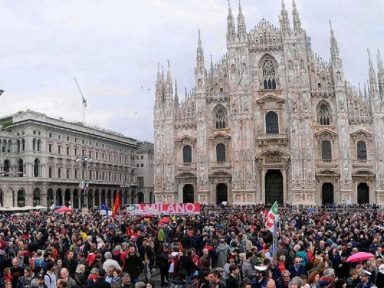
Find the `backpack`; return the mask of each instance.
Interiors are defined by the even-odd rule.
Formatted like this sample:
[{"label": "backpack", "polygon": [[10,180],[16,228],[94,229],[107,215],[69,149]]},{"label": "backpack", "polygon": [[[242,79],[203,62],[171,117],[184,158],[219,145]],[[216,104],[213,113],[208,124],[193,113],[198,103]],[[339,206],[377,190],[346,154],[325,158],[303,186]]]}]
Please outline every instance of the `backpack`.
[{"label": "backpack", "polygon": [[46,276],[49,278],[49,284],[48,288],[51,287],[52,283],[52,279],[50,275],[47,273],[42,274],[44,275],[44,282],[45,284]]},{"label": "backpack", "polygon": [[44,259],[41,257],[37,258],[36,259],[35,257],[34,262],[35,267],[40,268],[42,267]]}]

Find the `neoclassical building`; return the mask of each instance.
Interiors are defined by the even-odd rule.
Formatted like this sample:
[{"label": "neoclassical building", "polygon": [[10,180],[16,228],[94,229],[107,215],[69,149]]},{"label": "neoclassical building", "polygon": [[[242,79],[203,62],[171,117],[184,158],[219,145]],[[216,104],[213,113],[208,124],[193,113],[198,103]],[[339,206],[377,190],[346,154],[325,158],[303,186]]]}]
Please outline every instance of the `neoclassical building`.
[{"label": "neoclassical building", "polygon": [[276,27],[263,18],[252,30],[247,30],[241,6],[239,6],[236,25],[231,7],[228,8],[227,23],[227,52],[217,63],[206,64],[199,32],[195,72],[195,88],[180,102],[169,68],[165,76],[161,70],[157,75],[154,111],[155,148],[154,193],[157,202],[245,203],[272,203],[277,200],[280,204],[376,203],[384,204],[384,72],[383,63],[378,52],[376,69],[369,54],[369,74],[368,85],[361,90],[353,86],[344,76],[343,63],[333,28],[330,28],[330,61],[322,60],[311,48],[311,42],[302,26],[297,8],[293,1],[292,23],[283,2],[280,16],[280,26]]},{"label": "neoclassical building", "polygon": [[[81,123],[74,123],[48,117],[43,114],[31,111],[26,111],[0,119],[0,204],[4,207],[42,206],[61,205],[70,205],[75,208],[90,208],[104,204],[112,207],[114,196],[119,190],[122,194],[122,200],[123,204],[135,202],[144,195],[138,195],[136,189],[136,152],[139,147],[138,141],[114,132],[95,127],[86,126]],[[81,187],[80,183],[87,183]]]}]

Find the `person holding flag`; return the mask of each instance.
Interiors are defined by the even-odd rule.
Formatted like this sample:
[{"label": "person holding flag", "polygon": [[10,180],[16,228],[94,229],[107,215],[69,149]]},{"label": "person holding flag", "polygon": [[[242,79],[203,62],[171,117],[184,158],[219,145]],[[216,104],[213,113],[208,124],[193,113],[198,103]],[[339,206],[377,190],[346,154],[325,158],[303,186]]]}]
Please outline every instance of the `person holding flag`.
[{"label": "person holding flag", "polygon": [[277,251],[277,243],[276,228],[279,216],[278,211],[278,205],[276,201],[275,201],[273,205],[269,211],[266,217],[265,225],[268,230],[272,233],[273,237],[273,243],[272,252],[273,256],[275,256]]}]

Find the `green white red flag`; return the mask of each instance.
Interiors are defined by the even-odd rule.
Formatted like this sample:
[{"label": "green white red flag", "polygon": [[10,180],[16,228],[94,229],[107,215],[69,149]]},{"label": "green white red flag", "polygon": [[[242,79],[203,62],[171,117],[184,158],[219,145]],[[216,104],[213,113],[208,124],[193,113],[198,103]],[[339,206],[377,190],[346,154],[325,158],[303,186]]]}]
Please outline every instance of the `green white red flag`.
[{"label": "green white red flag", "polygon": [[278,205],[276,201],[275,202],[268,213],[266,219],[265,225],[268,230],[272,232],[274,232],[275,226],[275,224],[278,220]]}]

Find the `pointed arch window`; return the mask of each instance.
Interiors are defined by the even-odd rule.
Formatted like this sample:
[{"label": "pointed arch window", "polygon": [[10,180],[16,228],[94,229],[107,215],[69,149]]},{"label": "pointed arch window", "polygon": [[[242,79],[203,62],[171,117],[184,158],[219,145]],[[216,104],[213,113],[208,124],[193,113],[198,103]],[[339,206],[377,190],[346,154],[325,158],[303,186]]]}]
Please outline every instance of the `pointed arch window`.
[{"label": "pointed arch window", "polygon": [[183,148],[183,163],[191,163],[192,161],[192,150],[191,146],[187,145],[186,144]]},{"label": "pointed arch window", "polygon": [[36,139],[33,139],[32,143],[33,149],[34,152],[36,149]]},{"label": "pointed arch window", "polygon": [[360,160],[367,160],[367,151],[366,142],[362,141],[359,141],[357,144],[357,159]]},{"label": "pointed arch window", "polygon": [[222,143],[220,143],[216,145],[216,154],[217,162],[225,162],[226,160],[226,148],[224,144]]},{"label": "pointed arch window", "polygon": [[318,115],[318,121],[320,125],[330,125],[331,123],[331,115],[329,107],[325,104],[324,103],[319,106]]},{"label": "pointed arch window", "polygon": [[321,144],[322,160],[328,161],[332,160],[332,153],[331,142],[327,140],[323,140]]},{"label": "pointed arch window", "polygon": [[267,90],[275,90],[277,85],[276,84],[276,68],[274,64],[272,59],[268,58],[269,59],[264,60],[263,65],[263,79],[264,89]]},{"label": "pointed arch window", "polygon": [[216,107],[214,111],[214,125],[216,129],[225,129],[227,126],[227,114],[226,109],[222,106],[220,105]]},{"label": "pointed arch window", "polygon": [[278,116],[276,112],[272,111],[270,111],[266,114],[265,118],[266,122],[266,134],[278,134],[279,132]]}]

